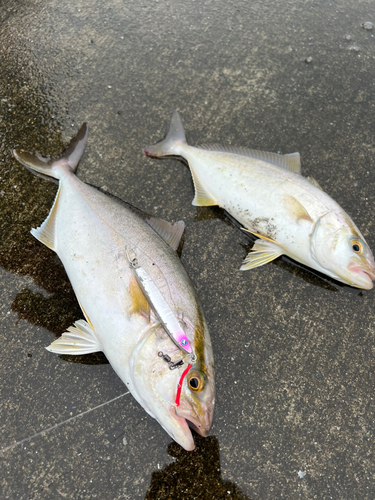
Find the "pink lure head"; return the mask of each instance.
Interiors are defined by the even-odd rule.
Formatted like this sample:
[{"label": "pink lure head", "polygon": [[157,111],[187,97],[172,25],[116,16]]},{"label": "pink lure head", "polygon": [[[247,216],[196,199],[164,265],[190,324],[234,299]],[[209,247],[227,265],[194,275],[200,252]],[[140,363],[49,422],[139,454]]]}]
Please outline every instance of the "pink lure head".
[{"label": "pink lure head", "polygon": [[181,331],[178,331],[175,338],[178,343],[186,352],[191,353],[192,351],[192,349],[188,340],[183,330],[179,330]]}]

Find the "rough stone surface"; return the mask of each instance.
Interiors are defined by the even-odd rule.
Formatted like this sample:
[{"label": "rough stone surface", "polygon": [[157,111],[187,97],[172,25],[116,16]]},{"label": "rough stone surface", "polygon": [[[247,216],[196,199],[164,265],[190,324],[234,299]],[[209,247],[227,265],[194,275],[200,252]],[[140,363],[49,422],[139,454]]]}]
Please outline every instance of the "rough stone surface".
[{"label": "rough stone surface", "polygon": [[[175,0],[91,0],[3,0],[0,13],[0,263],[1,267],[0,340],[0,497],[6,499],[206,499],[371,499],[375,498],[374,387],[374,291],[359,291],[316,275],[285,258],[247,273],[238,270],[251,244],[247,237],[217,208],[193,208],[193,187],[189,170],[178,160],[155,161],[142,156],[142,148],[164,137],[173,108],[180,109],[190,144],[223,143],[282,153],[301,152],[303,175],[311,175],[353,218],[375,250],[374,215],[375,173],[374,166],[375,38],[361,27],[364,20],[373,21],[373,3],[368,0],[320,2],[296,0],[273,1]],[[216,365],[217,405],[211,437],[197,440],[197,450],[185,453],[131,397],[125,388],[103,356],[57,357],[43,349],[81,314],[63,268],[54,254],[34,240],[28,230],[44,221],[56,192],[55,186],[31,175],[10,156],[14,147],[56,155],[84,120],[89,124],[91,138],[77,175],[91,184],[101,187],[145,211],[170,221],[184,219],[187,227],[181,258],[199,293],[212,336]]]}]

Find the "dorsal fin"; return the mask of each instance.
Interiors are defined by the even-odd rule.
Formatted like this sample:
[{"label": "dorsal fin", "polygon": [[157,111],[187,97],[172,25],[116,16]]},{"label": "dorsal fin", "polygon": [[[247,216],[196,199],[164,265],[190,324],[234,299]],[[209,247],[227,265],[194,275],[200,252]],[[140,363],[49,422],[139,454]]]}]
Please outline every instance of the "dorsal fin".
[{"label": "dorsal fin", "polygon": [[144,219],[149,225],[172,249],[176,251],[178,248],[185,229],[185,224],[183,221],[179,221],[172,224],[163,220],[150,216]]},{"label": "dorsal fin", "polygon": [[210,151],[225,152],[249,157],[263,161],[281,167],[299,174],[301,173],[300,157],[299,153],[294,153],[285,155],[281,155],[274,153],[265,152],[236,146],[225,146],[214,144],[210,145],[203,145],[197,146],[198,148]]},{"label": "dorsal fin", "polygon": [[283,156],[283,157],[287,162],[288,165],[284,167],[293,172],[298,173],[296,174],[301,174],[301,167],[300,154],[297,152],[289,154]]}]

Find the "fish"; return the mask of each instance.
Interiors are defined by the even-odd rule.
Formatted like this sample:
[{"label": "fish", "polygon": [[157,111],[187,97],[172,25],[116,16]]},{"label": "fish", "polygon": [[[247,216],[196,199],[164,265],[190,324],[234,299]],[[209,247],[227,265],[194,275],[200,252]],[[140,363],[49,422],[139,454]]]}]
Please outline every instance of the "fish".
[{"label": "fish", "polygon": [[151,157],[177,156],[182,158],[188,163],[193,179],[195,194],[192,204],[196,206],[219,205],[242,225],[242,229],[256,237],[255,243],[240,267],[242,271],[256,268],[272,261],[281,255],[285,255],[304,265],[343,283],[359,288],[372,289],[375,276],[375,264],[373,255],[363,236],[351,218],[320,186],[314,178],[301,176],[301,165],[299,152],[283,155],[233,146],[205,145],[194,147],[187,144],[183,125],[179,113],[175,110],[172,115],[169,131],[165,139],[143,150],[145,155]]},{"label": "fish", "polygon": [[39,227],[31,230],[33,236],[56,253],[63,264],[81,308],[84,319],[79,319],[46,349],[57,354],[81,355],[102,351],[117,374],[137,401],[165,430],[170,436],[186,450],[193,450],[195,446],[191,429],[206,437],[211,427],[215,403],[214,364],[210,336],[200,303],[192,284],[176,252],[184,231],[184,223],[180,221],[174,224],[140,213],[119,200],[81,181],[75,174],[78,163],[84,151],[88,136],[88,124],[84,124],[58,159],[54,160],[24,151],[13,151],[14,157],[29,170],[35,174],[53,181],[58,181],[59,187],[53,205],[47,218]]}]

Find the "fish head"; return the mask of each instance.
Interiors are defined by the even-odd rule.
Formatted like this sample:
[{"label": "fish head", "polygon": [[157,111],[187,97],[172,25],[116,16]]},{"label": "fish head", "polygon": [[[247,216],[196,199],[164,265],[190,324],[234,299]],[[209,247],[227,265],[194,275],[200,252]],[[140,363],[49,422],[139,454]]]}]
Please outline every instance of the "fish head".
[{"label": "fish head", "polygon": [[[204,350],[210,360],[208,364],[197,354],[191,355],[185,353],[174,344],[160,324],[150,330],[133,352],[130,364],[130,372],[133,388],[132,392],[134,396],[150,415],[154,417],[171,437],[186,450],[193,450],[195,446],[191,428],[203,436],[207,436],[212,423],[214,405],[215,401],[214,390],[212,352],[209,338]],[[170,363],[176,363],[182,359],[184,363],[172,369]]]},{"label": "fish head", "polygon": [[191,366],[186,368],[186,373],[181,382],[181,395],[175,410],[177,416],[185,419],[190,427],[199,434],[204,437],[208,435],[212,424],[215,399],[213,381],[206,371],[202,369],[201,363],[195,361]]},{"label": "fish head", "polygon": [[313,251],[313,255],[325,273],[340,281],[355,287],[366,289],[372,289],[375,278],[375,263],[373,255],[363,236],[348,215],[344,213],[331,212],[326,214],[318,220],[312,237]]}]

